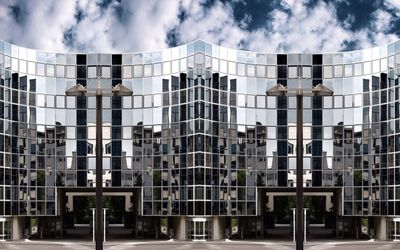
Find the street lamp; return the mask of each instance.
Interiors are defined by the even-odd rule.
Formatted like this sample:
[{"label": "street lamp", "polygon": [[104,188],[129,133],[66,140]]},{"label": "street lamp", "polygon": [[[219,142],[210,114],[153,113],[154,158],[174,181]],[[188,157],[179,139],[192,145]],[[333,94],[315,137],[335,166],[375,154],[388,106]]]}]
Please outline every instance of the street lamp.
[{"label": "street lamp", "polygon": [[297,145],[296,156],[296,209],[297,210],[296,217],[296,250],[303,250],[304,244],[303,199],[303,96],[333,96],[333,91],[326,87],[322,84],[319,84],[314,87],[310,88],[301,88],[300,84],[302,77],[298,76],[298,84],[297,88],[288,88],[282,85],[283,84],[278,84],[266,91],[267,96],[296,96],[297,102],[297,115],[296,126],[297,132],[296,141]]},{"label": "street lamp", "polygon": [[95,234],[96,242],[96,250],[103,250],[103,241],[102,212],[103,200],[102,177],[102,152],[103,154],[102,145],[102,96],[132,96],[133,92],[129,89],[121,84],[118,84],[109,90],[105,90],[101,89],[100,84],[100,79],[98,76],[97,80],[97,84],[96,88],[89,88],[85,87],[80,84],[77,84],[71,88],[65,91],[66,96],[96,96],[96,210],[96,221],[95,225],[96,235]]}]

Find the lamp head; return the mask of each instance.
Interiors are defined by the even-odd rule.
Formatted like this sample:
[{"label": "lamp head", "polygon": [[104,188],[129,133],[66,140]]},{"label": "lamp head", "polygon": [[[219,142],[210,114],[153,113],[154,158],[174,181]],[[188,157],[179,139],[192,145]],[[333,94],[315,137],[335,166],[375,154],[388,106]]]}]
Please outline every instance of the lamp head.
[{"label": "lamp head", "polygon": [[69,89],[65,91],[66,96],[85,96],[86,94],[87,88],[83,86],[80,84],[76,84],[76,85]]},{"label": "lamp head", "polygon": [[276,85],[270,89],[266,91],[266,95],[269,96],[285,96],[287,92],[287,88],[285,87],[281,84],[278,84]]}]

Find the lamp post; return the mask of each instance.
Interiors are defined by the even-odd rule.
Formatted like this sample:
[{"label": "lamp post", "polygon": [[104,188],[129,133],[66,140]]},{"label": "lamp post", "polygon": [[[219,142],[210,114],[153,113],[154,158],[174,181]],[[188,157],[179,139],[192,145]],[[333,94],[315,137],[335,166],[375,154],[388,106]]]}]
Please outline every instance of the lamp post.
[{"label": "lamp post", "polygon": [[296,137],[297,148],[296,149],[296,230],[295,234],[296,240],[296,250],[303,250],[304,244],[304,225],[303,216],[304,218],[303,209],[303,96],[333,96],[333,91],[321,84],[316,85],[315,87],[309,88],[301,88],[300,84],[302,78],[300,75],[298,78],[298,84],[297,88],[288,88],[282,85],[283,84],[278,84],[270,89],[266,91],[267,96],[296,96],[297,101],[297,105],[296,107],[297,111],[296,128],[297,132]]},{"label": "lamp post", "polygon": [[66,91],[66,96],[96,96],[96,203],[95,214],[96,218],[95,223],[95,232],[96,250],[103,250],[103,244],[102,209],[103,204],[102,169],[102,156],[103,152],[102,147],[102,96],[130,96],[134,93],[131,90],[121,84],[118,84],[109,90],[105,90],[101,89],[100,82],[100,76],[97,79],[97,84],[96,88],[91,89],[78,84],[71,88]]}]

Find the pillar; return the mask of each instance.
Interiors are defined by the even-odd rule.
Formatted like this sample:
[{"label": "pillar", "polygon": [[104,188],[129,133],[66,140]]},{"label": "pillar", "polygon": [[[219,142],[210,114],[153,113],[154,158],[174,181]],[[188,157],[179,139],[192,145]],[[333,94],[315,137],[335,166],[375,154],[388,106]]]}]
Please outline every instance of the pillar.
[{"label": "pillar", "polygon": [[12,240],[21,240],[24,236],[24,218],[22,217],[12,217]]},{"label": "pillar", "polygon": [[175,232],[174,238],[177,240],[186,240],[186,218],[182,216],[183,217],[175,217],[174,220],[174,234]]},{"label": "pillar", "polygon": [[375,237],[376,239],[381,240],[387,240],[387,221],[386,217],[375,217],[374,219]]},{"label": "pillar", "polygon": [[223,217],[213,217],[212,224],[212,228],[213,240],[221,240],[225,238],[225,218]]}]

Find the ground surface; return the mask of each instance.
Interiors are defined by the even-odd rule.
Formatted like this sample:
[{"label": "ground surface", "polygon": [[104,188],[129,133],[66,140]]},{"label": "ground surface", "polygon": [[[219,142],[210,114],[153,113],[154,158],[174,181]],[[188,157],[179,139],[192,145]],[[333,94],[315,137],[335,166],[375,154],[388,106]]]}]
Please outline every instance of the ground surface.
[{"label": "ground surface", "polygon": [[[150,241],[146,242],[136,241],[111,241],[104,244],[104,250],[127,250],[131,249],[136,250],[165,250],[169,249],[178,250],[235,250],[277,250],[290,250],[295,249],[295,245],[290,242],[274,241],[270,242],[260,241],[214,241],[206,242],[172,241]],[[316,241],[314,242],[307,242],[304,249],[309,250],[320,250],[324,249],[333,250],[337,249],[344,250],[400,250],[400,242],[386,241]],[[95,248],[93,243],[86,241],[8,241],[6,242],[0,242],[0,249],[9,250],[69,250],[75,249],[82,250],[91,250]]]}]

